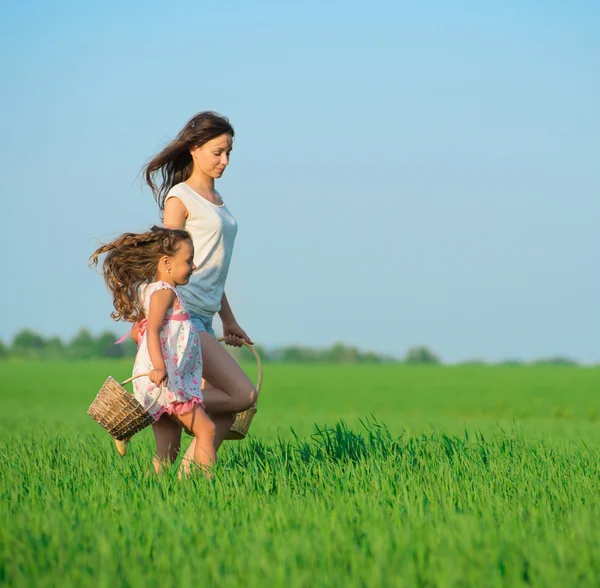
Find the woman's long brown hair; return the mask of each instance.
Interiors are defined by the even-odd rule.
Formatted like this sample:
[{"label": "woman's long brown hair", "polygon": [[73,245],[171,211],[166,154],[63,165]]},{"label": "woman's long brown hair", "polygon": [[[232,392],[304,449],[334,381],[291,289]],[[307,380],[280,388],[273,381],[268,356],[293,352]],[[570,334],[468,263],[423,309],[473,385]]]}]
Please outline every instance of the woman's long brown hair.
[{"label": "woman's long brown hair", "polygon": [[188,179],[193,171],[193,162],[190,150],[195,147],[199,147],[211,140],[224,134],[228,134],[234,137],[234,129],[227,118],[214,112],[206,111],[197,114],[190,119],[179,133],[176,138],[146,164],[142,171],[146,182],[152,191],[162,214],[164,207],[166,195],[173,186]]},{"label": "woman's long brown hair", "polygon": [[115,311],[110,314],[114,320],[122,320],[135,322],[144,317],[143,307],[140,297],[140,286],[155,280],[159,261],[165,255],[171,257],[176,253],[182,241],[191,240],[190,234],[183,230],[167,229],[153,225],[150,231],[143,233],[126,233],[109,243],[101,246],[91,256],[89,262],[93,267],[98,265],[100,256],[106,255],[102,267],[106,284],[113,297]]}]

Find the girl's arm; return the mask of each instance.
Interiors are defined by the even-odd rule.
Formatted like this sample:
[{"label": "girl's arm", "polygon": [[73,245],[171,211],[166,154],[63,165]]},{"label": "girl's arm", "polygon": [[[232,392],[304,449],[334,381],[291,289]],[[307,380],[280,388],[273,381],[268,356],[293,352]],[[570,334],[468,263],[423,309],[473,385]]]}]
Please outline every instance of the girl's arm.
[{"label": "girl's arm", "polygon": [[167,384],[168,376],[162,352],[160,338],[160,334],[165,318],[167,312],[173,304],[175,299],[175,293],[170,289],[165,289],[157,291],[151,295],[149,306],[149,313],[146,334],[148,349],[153,368],[154,368],[150,373],[150,380],[157,385],[163,383]]},{"label": "girl's arm", "polygon": [[221,309],[219,313],[223,326],[223,334],[226,344],[238,347],[242,346],[242,339],[253,345],[253,342],[245,332],[238,324],[234,316],[231,308],[229,304],[225,293],[223,293],[221,304]]},{"label": "girl's arm", "polygon": [[[163,224],[166,228],[179,229],[184,229],[186,220],[188,216],[188,211],[182,201],[175,197],[171,197],[165,202]],[[131,338],[137,345],[139,337],[139,323],[135,323],[131,332]]]}]

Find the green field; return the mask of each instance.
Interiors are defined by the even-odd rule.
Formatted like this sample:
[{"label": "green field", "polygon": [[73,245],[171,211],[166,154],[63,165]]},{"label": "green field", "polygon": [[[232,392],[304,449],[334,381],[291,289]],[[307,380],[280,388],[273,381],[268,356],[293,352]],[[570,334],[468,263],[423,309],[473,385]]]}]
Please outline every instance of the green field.
[{"label": "green field", "polygon": [[160,477],[148,474],[153,442],[149,429],[136,436],[126,459],[118,458],[107,435],[85,412],[106,375],[125,378],[131,367],[125,362],[97,361],[89,363],[0,362],[0,495],[0,584],[15,586],[232,586],[561,586],[600,586],[600,399],[596,391],[599,369],[567,367],[472,367],[265,365],[265,383],[251,440],[226,445],[212,483],[199,476],[180,483],[172,471]]}]

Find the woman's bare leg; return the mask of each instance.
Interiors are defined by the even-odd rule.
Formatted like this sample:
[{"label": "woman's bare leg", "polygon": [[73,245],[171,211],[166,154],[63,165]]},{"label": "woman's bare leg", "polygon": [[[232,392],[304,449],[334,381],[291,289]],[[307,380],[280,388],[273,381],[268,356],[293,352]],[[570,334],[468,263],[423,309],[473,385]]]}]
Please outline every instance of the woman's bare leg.
[{"label": "woman's bare leg", "polygon": [[[215,414],[217,415],[208,414],[215,424],[216,429],[215,440],[215,451],[217,452],[235,421],[235,414],[227,413],[223,414]],[[203,395],[207,389],[216,387],[205,379],[203,379],[202,386]]]},{"label": "woman's bare leg", "polygon": [[203,361],[203,377],[213,385],[204,391],[204,403],[207,412],[212,415],[227,414],[235,414],[246,410],[255,404],[257,397],[257,392],[255,387],[247,376],[234,359],[219,343],[216,338],[206,332],[200,332]]}]

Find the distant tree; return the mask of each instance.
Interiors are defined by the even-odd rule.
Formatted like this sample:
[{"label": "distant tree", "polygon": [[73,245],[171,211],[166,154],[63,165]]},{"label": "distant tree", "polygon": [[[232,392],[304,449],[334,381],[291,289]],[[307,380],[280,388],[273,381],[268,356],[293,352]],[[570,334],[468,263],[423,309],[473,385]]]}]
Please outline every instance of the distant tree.
[{"label": "distant tree", "polygon": [[280,360],[284,362],[298,363],[316,361],[317,358],[315,352],[309,348],[297,346],[289,346],[282,349],[280,353]]},{"label": "distant tree", "polygon": [[482,359],[468,359],[470,360],[465,360],[458,363],[458,365],[465,366],[483,366],[488,365],[486,361]]},{"label": "distant tree", "polygon": [[68,355],[75,359],[89,359],[97,355],[97,349],[96,342],[88,329],[82,327],[68,345]]},{"label": "distant tree", "polygon": [[117,336],[113,333],[108,331],[101,334],[98,338],[95,343],[96,352],[99,357],[114,358],[124,357],[125,350],[122,344],[116,344]]},{"label": "distant tree", "polygon": [[523,366],[524,364],[522,360],[512,358],[511,359],[507,359],[500,362],[499,365],[504,366]]},{"label": "distant tree", "polygon": [[365,363],[381,363],[385,361],[391,361],[388,359],[380,356],[374,352],[367,352],[363,354],[362,353],[360,360]]},{"label": "distant tree", "polygon": [[411,364],[440,364],[440,359],[433,352],[426,347],[421,346],[409,348],[406,355],[404,359],[405,362]]},{"label": "distant tree", "polygon": [[351,346],[347,346],[339,342],[326,349],[316,349],[308,347],[298,346],[289,346],[281,348],[276,348],[270,351],[267,355],[269,361],[287,363],[369,363],[398,362],[396,358],[389,356],[382,356],[372,352],[368,352],[364,353],[355,347]]},{"label": "distant tree", "polygon": [[534,361],[533,363],[539,365],[544,365],[567,366],[575,366],[579,363],[575,360],[567,357],[559,356],[555,356],[557,357],[542,358]]},{"label": "distant tree", "polygon": [[23,329],[15,335],[12,344],[11,352],[16,355],[29,356],[39,356],[44,348],[45,346],[45,341],[39,334],[29,329]]},{"label": "distant tree", "polygon": [[44,350],[44,357],[51,359],[56,359],[64,357],[65,351],[65,347],[63,343],[59,337],[54,336],[54,337],[49,338],[46,342]]},{"label": "distant tree", "polygon": [[8,356],[8,350],[4,343],[1,340],[0,343],[0,359],[4,358]]},{"label": "distant tree", "polygon": [[117,346],[123,350],[123,356],[128,357],[135,357],[138,348],[136,343],[129,337],[123,342]]},{"label": "distant tree", "polygon": [[358,362],[360,355],[358,349],[354,347],[346,346],[339,342],[332,345],[325,353],[323,359],[329,362],[336,363],[354,363]]},{"label": "distant tree", "polygon": [[[254,355],[252,353],[246,346],[241,347],[236,355],[236,359],[240,361],[250,362],[255,361]],[[253,347],[258,354],[260,358],[263,362],[269,361],[269,356],[265,349],[261,346],[256,343]]]}]

